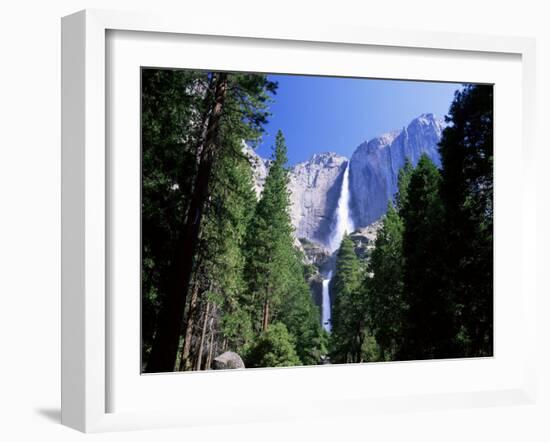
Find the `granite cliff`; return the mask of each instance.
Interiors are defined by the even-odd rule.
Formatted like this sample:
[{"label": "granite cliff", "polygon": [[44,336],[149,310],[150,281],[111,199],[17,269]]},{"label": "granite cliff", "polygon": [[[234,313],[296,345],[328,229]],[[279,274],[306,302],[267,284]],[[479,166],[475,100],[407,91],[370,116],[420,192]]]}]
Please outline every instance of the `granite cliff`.
[{"label": "granite cliff", "polygon": [[403,166],[407,157],[415,166],[421,155],[426,153],[433,162],[440,168],[441,162],[438,147],[444,125],[443,121],[435,118],[433,114],[423,114],[411,122],[408,126],[373,139],[362,144],[355,150],[350,161],[350,177],[351,211],[356,227],[366,227],[381,217],[386,211],[388,201],[393,198],[397,190],[397,181],[399,171]]},{"label": "granite cliff", "polygon": [[[431,114],[422,114],[403,128],[380,136],[367,141],[358,146],[349,160],[334,153],[322,153],[314,155],[310,160],[294,165],[289,172],[289,186],[291,205],[290,213],[296,238],[303,238],[326,247],[330,245],[331,235],[335,225],[336,212],[341,191],[344,173],[349,164],[349,192],[350,216],[356,230],[369,226],[382,217],[387,209],[387,204],[394,196],[397,190],[398,174],[407,157],[415,166],[422,154],[426,153],[435,164],[440,168],[441,162],[437,146],[444,128],[444,122]],[[255,191],[260,195],[269,167],[269,161],[258,156],[252,149],[245,147],[245,151],[250,158],[253,169]]]}]

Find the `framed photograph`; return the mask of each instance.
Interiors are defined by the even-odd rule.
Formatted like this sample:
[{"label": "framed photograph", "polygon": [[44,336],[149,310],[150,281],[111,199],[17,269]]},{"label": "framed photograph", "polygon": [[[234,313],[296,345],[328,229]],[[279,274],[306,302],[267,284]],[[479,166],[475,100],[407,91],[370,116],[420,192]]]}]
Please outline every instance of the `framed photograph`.
[{"label": "framed photograph", "polygon": [[536,301],[534,282],[534,186],[533,182],[534,42],[530,39],[331,27],[256,27],[251,23],[226,23],[104,11],[83,11],[62,19],[62,221],[62,423],[85,432],[346,415],[385,411],[467,407],[533,402],[536,391],[533,361]]}]

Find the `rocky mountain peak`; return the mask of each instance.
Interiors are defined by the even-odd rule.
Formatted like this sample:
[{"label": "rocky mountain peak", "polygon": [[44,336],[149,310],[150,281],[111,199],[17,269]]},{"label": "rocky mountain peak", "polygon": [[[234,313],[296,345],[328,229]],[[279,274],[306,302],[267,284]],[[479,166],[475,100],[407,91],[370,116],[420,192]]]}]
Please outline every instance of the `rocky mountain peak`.
[{"label": "rocky mountain peak", "polygon": [[[424,113],[413,120],[405,127],[385,134],[367,141],[358,146],[350,159],[332,152],[326,152],[313,155],[309,160],[296,164],[289,171],[290,213],[295,230],[295,237],[313,241],[323,246],[327,246],[332,232],[345,169],[350,164],[349,183],[351,216],[357,229],[370,225],[384,215],[388,203],[396,194],[398,174],[407,157],[415,166],[422,154],[426,153],[437,166],[441,166],[438,144],[445,126],[444,122],[431,113]],[[255,151],[245,144],[242,151],[251,159],[257,196],[261,193],[269,168],[270,161],[260,157]]]},{"label": "rocky mountain peak", "polygon": [[397,180],[399,171],[403,166],[407,157],[415,166],[421,155],[426,153],[437,166],[441,167],[441,161],[438,149],[438,144],[444,128],[444,122],[431,113],[426,113],[412,120],[407,127],[373,139],[359,146],[354,153],[350,161],[350,184],[352,215],[357,226],[366,226],[378,219],[385,213],[388,203],[394,196],[397,190]]},{"label": "rocky mountain peak", "polygon": [[384,148],[392,143],[394,140],[401,132],[400,130],[394,130],[396,131],[389,132],[367,141],[358,146],[355,152],[363,152],[366,154],[368,154]]},{"label": "rocky mountain peak", "polygon": [[443,129],[445,128],[445,124],[444,120],[437,118],[434,114],[430,113],[425,113],[414,119],[410,123],[405,130],[408,133],[417,133],[419,132],[427,136],[437,136],[440,140],[442,133]]},{"label": "rocky mountain peak", "polygon": [[435,125],[437,126],[443,124],[443,120],[435,116],[435,114],[431,113],[424,113],[412,120],[411,124]]},{"label": "rocky mountain peak", "polygon": [[334,163],[340,164],[342,160],[346,160],[348,159],[333,152],[324,152],[322,153],[314,154],[311,159],[300,164],[306,164],[313,165],[311,164],[320,165],[326,165]]}]

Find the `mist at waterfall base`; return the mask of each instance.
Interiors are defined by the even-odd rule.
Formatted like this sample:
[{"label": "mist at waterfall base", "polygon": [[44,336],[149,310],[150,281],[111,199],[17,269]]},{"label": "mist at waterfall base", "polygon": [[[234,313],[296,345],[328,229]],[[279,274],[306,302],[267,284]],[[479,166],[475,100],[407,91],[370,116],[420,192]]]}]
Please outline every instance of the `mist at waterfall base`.
[{"label": "mist at waterfall base", "polygon": [[[348,161],[343,175],[341,188],[337,206],[328,243],[330,252],[334,255],[339,248],[343,238],[347,234],[352,233],[355,229],[354,223],[351,217],[350,206],[349,175],[349,163]],[[331,332],[331,309],[330,284],[333,273],[335,260],[332,260],[332,268],[328,270],[322,282],[322,323],[324,328],[327,332]]]}]

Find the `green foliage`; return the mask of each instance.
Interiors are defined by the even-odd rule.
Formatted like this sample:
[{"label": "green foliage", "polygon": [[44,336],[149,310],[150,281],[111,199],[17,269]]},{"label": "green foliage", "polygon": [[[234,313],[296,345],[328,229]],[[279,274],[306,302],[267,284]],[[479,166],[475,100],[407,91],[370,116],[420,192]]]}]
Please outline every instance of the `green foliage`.
[{"label": "green foliage", "polygon": [[284,323],[295,340],[297,353],[303,365],[313,365],[318,363],[322,355],[326,355],[326,336],[320,324],[320,313],[319,309],[313,302],[309,287],[307,283],[302,262],[303,256],[296,251],[290,263],[290,278],[287,283],[286,292],[283,302],[277,315],[277,320]]},{"label": "green foliage", "polygon": [[194,279],[210,291],[218,294],[218,314],[220,318],[219,324],[218,339],[224,342],[227,348],[237,352],[244,352],[249,348],[254,338],[252,320],[246,306],[246,296],[247,286],[243,275],[245,263],[244,240],[257,203],[253,185],[252,172],[249,161],[243,154],[243,140],[254,142],[259,139],[263,131],[263,125],[267,121],[270,96],[275,93],[276,84],[267,80],[265,75],[233,73],[228,78],[228,92],[224,108],[219,139],[220,148],[218,156],[214,158],[214,165],[210,180],[210,197],[206,206],[201,237],[200,253],[203,266],[195,271]]},{"label": "green foliage", "polygon": [[362,362],[372,357],[371,352],[363,353],[363,346],[369,334],[366,325],[366,297],[364,291],[360,290],[361,276],[361,269],[359,261],[355,253],[352,241],[347,234],[343,239],[337,255],[335,274],[331,282],[331,292],[333,297],[331,347],[330,359],[333,363]]},{"label": "green foliage", "polygon": [[[215,73],[199,71],[144,69],[142,73],[142,144],[143,148],[142,177],[143,275],[143,360],[147,361],[154,337],[162,324],[159,318],[164,305],[164,315],[171,316],[166,307],[171,278],[178,278],[180,273],[173,270],[172,265],[179,250],[175,247],[182,236],[182,226],[186,226],[188,208],[195,189],[208,124],[214,104]],[[244,348],[252,338],[252,327],[248,312],[243,311],[242,298],[246,287],[242,276],[244,264],[242,245],[244,236],[256,203],[250,167],[242,152],[243,140],[254,142],[258,140],[269,115],[268,106],[277,84],[267,80],[266,75],[250,74],[228,74],[227,89],[219,126],[214,137],[215,147],[211,160],[211,172],[207,172],[208,193],[199,206],[203,214],[199,220],[198,247],[187,252],[192,254],[193,269],[189,287],[195,287],[198,297],[192,309],[189,297],[182,330],[194,322],[191,339],[195,345],[199,338],[207,298],[216,305],[211,311],[216,337],[212,342],[219,347],[221,342],[236,349]]]},{"label": "green foliage", "polygon": [[[254,210],[256,199],[252,186],[252,176],[250,166],[245,158],[226,153],[224,157],[218,159],[213,178],[210,203],[207,208],[201,240],[202,268],[195,272],[195,280],[200,280],[203,287],[209,287],[210,292],[216,293],[217,297],[213,300],[220,309],[221,323],[220,338],[226,340],[226,345],[234,351],[239,352],[249,344],[253,336],[251,320],[243,307],[244,294],[246,286],[243,276],[245,260],[242,248],[247,228]],[[240,141],[230,137],[224,142],[241,145]],[[229,148],[225,152],[232,152]]]},{"label": "green foliage", "polygon": [[440,145],[442,168],[441,172],[423,155],[415,169],[408,162],[400,172],[395,210],[390,204],[368,266],[373,276],[364,280],[369,323],[380,349],[380,358],[384,360],[436,358],[492,355],[493,267],[493,123],[492,86],[465,86],[454,98]]},{"label": "green foliage", "polygon": [[182,223],[189,198],[189,190],[195,170],[195,150],[199,135],[200,119],[203,103],[203,94],[200,87],[206,80],[206,73],[177,70],[143,69],[142,74],[142,258],[142,341],[143,360],[146,361],[157,324],[157,316],[166,291],[166,276],[169,271],[173,254],[173,245],[177,236],[177,226]]},{"label": "green foliage", "polygon": [[445,253],[445,234],[443,226],[444,214],[439,191],[441,178],[439,171],[427,156],[423,154],[411,177],[408,192],[407,201],[402,210],[404,223],[403,250],[405,259],[404,272],[404,292],[408,307],[406,316],[405,335],[406,344],[401,349],[398,357],[409,359],[439,358],[453,356],[454,321],[452,316],[454,307],[452,300],[442,288],[441,281],[444,270],[440,256]]},{"label": "green foliage", "polygon": [[237,142],[225,146],[234,156],[242,156],[242,142],[245,141],[254,146],[258,142],[264,132],[264,125],[270,116],[269,107],[277,88],[277,84],[268,80],[266,75],[241,73],[231,73],[228,77],[228,85],[221,125],[220,135],[221,139],[231,139]]},{"label": "green foliage", "polygon": [[246,303],[252,317],[254,330],[258,332],[265,331],[270,321],[274,318],[284,324],[293,337],[299,358],[303,364],[316,364],[319,360],[323,349],[324,337],[320,324],[320,316],[318,308],[314,305],[306,279],[303,256],[296,252],[293,241],[293,230],[289,214],[288,173],[286,166],[286,147],[283,135],[279,130],[277,135],[272,164],[267,177],[262,195],[250,224],[246,244],[247,261],[245,269],[248,291]]},{"label": "green foliage", "polygon": [[280,367],[301,365],[298,357],[292,337],[283,323],[275,322],[262,332],[257,341],[246,357],[246,366],[251,368],[264,367]]},{"label": "green foliage", "polygon": [[359,282],[359,276],[360,264],[354,250],[354,244],[347,233],[342,240],[337,256],[336,267],[334,277],[332,281],[332,288],[339,294],[343,296],[351,296],[358,286]]},{"label": "green foliage", "polygon": [[[286,149],[283,134],[279,131],[277,135],[272,164],[265,182],[264,189],[249,227],[246,244],[247,259],[245,274],[248,284],[249,300],[248,304],[253,314],[257,312],[254,319],[255,329],[259,331],[265,328],[272,314],[281,304],[283,297],[286,292],[290,276],[290,266],[294,258],[294,250],[292,240],[292,227],[288,211],[289,203],[289,197],[287,188],[288,180],[288,173],[285,165],[287,161]],[[266,307],[272,310],[266,312]]]},{"label": "green foliage", "polygon": [[381,360],[380,355],[380,347],[376,339],[373,335],[368,333],[368,329],[364,330],[365,335],[361,343],[361,360],[357,362],[373,362]]},{"label": "green foliage", "polygon": [[443,167],[441,192],[446,214],[445,223],[447,250],[442,257],[445,261],[446,271],[444,287],[456,301],[455,316],[460,328],[458,343],[460,353],[470,356],[489,356],[493,354],[493,87],[485,85],[469,85],[456,94],[447,119],[449,126],[444,130],[440,146]]},{"label": "green foliage", "polygon": [[408,190],[412,174],[413,174],[414,168],[412,164],[408,158],[406,158],[404,166],[399,170],[398,177],[398,191],[395,196],[395,200],[397,211],[401,211],[407,203]]},{"label": "green foliage", "polygon": [[391,203],[389,203],[387,212],[384,218],[382,227],[378,234],[369,265],[369,269],[373,276],[366,275],[362,288],[367,300],[368,322],[380,348],[380,359],[385,360],[394,360],[403,343],[403,336],[404,316],[407,309],[407,304],[404,299],[403,284],[403,269],[404,265],[403,248],[403,221]]},{"label": "green foliage", "polygon": [[243,354],[247,352],[255,339],[255,335],[253,331],[250,316],[244,307],[239,304],[235,303],[233,299],[229,299],[224,306],[224,310],[221,319],[221,335],[227,339],[227,348],[240,354]]}]

